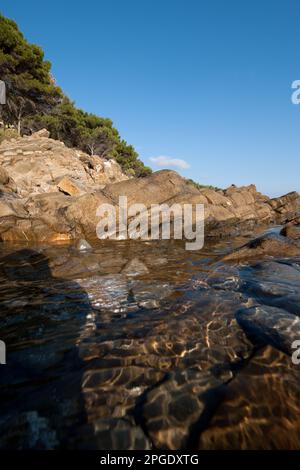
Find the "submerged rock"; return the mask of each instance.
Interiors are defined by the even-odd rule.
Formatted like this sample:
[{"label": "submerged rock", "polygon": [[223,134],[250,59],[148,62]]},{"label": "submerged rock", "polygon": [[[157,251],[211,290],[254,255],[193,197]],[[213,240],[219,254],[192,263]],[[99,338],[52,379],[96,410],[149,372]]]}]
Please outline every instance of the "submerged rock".
[{"label": "submerged rock", "polygon": [[300,449],[300,423],[299,419],[300,407],[300,373],[299,366],[294,366],[289,357],[273,348],[268,346],[257,353],[243,369],[238,372],[236,376],[227,387],[224,401],[219,405],[206,430],[199,434],[197,449],[202,450],[249,450]]},{"label": "submerged rock", "polygon": [[97,421],[94,426],[95,431],[95,435],[94,439],[95,443],[95,449],[100,450],[149,450],[152,448],[151,441],[146,436],[140,426],[137,426],[124,419],[111,418],[111,419]]},{"label": "submerged rock", "polygon": [[292,355],[294,348],[292,347],[294,340],[300,340],[300,318],[297,316],[289,313],[282,309],[264,305],[239,310],[236,314],[237,320],[247,334],[259,342],[272,345],[288,354]]},{"label": "submerged rock", "polygon": [[[21,448],[141,449],[250,448],[295,448],[299,443],[299,375],[290,358],[279,349],[291,355],[291,342],[300,334],[298,317],[300,281],[300,267],[291,261],[264,261],[256,264],[230,265],[220,263],[219,254],[227,243],[217,243],[210,252],[186,252],[181,245],[171,242],[152,244],[129,241],[115,242],[93,242],[93,250],[78,252],[69,244],[21,250],[12,245],[2,243],[2,249],[7,255],[0,258],[0,276],[1,330],[8,347],[9,359],[1,377],[1,393],[0,446],[7,448],[14,441]],[[130,260],[147,265],[148,271],[139,276],[130,276],[120,271]],[[36,410],[37,415],[28,421],[24,414]],[[272,344],[261,355],[257,348]],[[57,193],[58,198],[73,199]],[[156,260],[163,260],[157,269]],[[279,433],[280,426],[284,431],[284,436]]]},{"label": "submerged rock", "polygon": [[137,258],[134,258],[128,262],[125,266],[122,271],[122,274],[126,274],[128,276],[135,276],[145,274],[149,272],[149,271],[146,265],[141,260]]},{"label": "submerged rock", "polygon": [[284,309],[289,312],[296,315],[300,315],[300,269],[298,265],[286,262],[270,261],[265,261],[249,267],[245,267],[240,271],[242,280],[241,289],[253,298],[256,302]]},{"label": "submerged rock", "polygon": [[218,404],[224,392],[221,382],[208,372],[196,372],[192,370],[185,370],[187,371],[170,373],[165,381],[160,385],[149,392],[146,397],[145,402],[142,408],[143,417],[147,431],[156,448],[163,449],[174,450],[184,448],[191,443],[187,442],[194,437],[190,436],[193,426],[197,423],[198,427],[204,426],[207,422],[209,416]]},{"label": "submerged rock", "polygon": [[[54,430],[50,428],[48,420],[45,418],[40,416],[37,411],[29,411],[9,419],[9,426],[5,425],[5,433],[1,432],[0,443],[0,449],[20,450],[21,449],[50,450],[54,449],[58,446],[58,442],[56,434]],[[0,422],[0,431],[4,424]]]},{"label": "submerged rock", "polygon": [[75,246],[76,250],[81,251],[85,251],[92,250],[92,246],[84,239],[79,239],[75,244]]},{"label": "submerged rock", "polygon": [[76,428],[73,433],[74,435],[72,439],[69,443],[68,449],[93,450],[97,451],[102,450],[148,450],[152,449],[152,444],[148,437],[145,434],[141,426],[138,426],[134,421],[132,417],[117,418],[115,417],[102,417],[95,420],[92,425],[87,425]]},{"label": "submerged rock", "polygon": [[151,390],[146,396],[145,403],[142,408],[143,417],[147,431],[156,448],[162,449],[175,450],[186,447],[189,443],[190,434],[193,426],[204,426],[207,422],[212,412],[217,406],[224,392],[221,382],[208,372],[197,372],[187,369],[186,371],[170,373],[166,380],[160,385]]}]

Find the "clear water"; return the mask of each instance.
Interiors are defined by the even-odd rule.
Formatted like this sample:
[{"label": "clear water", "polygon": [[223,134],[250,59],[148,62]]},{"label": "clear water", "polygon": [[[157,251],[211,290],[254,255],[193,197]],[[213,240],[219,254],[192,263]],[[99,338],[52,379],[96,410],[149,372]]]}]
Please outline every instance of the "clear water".
[{"label": "clear water", "polygon": [[[236,312],[241,308],[257,305],[278,306],[289,314],[296,314],[300,290],[300,275],[297,269],[299,259],[285,260],[291,271],[283,270],[282,260],[257,260],[250,265],[224,264],[220,258],[234,245],[225,242],[207,245],[201,252],[188,252],[180,242],[112,242],[94,242],[92,251],[78,252],[71,246],[28,246],[5,244],[0,245],[0,337],[7,345],[7,365],[0,365],[0,448],[23,448],[46,449],[58,448],[131,449],[168,448],[174,449],[227,448],[296,448],[300,446],[300,385],[298,368],[293,365],[285,346],[290,330],[283,325],[275,340],[249,333],[236,319]],[[235,246],[246,241],[241,238],[234,241]]]}]

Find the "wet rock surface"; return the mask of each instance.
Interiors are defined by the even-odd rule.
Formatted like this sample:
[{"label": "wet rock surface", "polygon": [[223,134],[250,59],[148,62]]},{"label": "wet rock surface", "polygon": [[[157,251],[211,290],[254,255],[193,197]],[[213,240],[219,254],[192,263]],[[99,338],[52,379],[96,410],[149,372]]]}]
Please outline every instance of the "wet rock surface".
[{"label": "wet rock surface", "polygon": [[[300,241],[295,236],[295,232],[291,233],[291,231],[284,229],[280,233],[276,233],[276,231],[264,234],[250,241],[228,254],[222,259],[225,261],[233,261],[256,260],[260,257],[288,257],[300,255]],[[293,229],[296,231],[296,228]],[[289,234],[293,235],[289,236]]]},{"label": "wet rock surface", "polygon": [[0,387],[0,448],[49,449],[55,448],[106,449],[211,449],[296,448],[300,446],[299,407],[300,390],[299,367],[292,362],[293,341],[300,338],[299,313],[300,278],[299,257],[277,257],[225,262],[223,257],[248,242],[245,237],[232,242],[207,243],[202,251],[188,253],[182,243],[172,241],[147,243],[99,241],[87,245],[86,240],[59,246],[2,244],[0,260],[0,338],[7,344],[7,366],[1,366]]},{"label": "wet rock surface", "polygon": [[225,397],[212,418],[208,427],[200,435],[196,449],[249,450],[299,449],[300,445],[299,401],[300,397],[299,381],[300,367],[292,364],[288,356],[269,346],[257,352],[251,360],[236,376],[228,385]]},{"label": "wet rock surface", "polygon": [[288,259],[273,261],[267,261],[251,264],[253,265],[241,269],[241,289],[243,289],[252,296],[259,302],[275,307],[281,308],[295,315],[300,315],[300,310],[299,306],[300,298],[300,277],[299,258],[295,257],[293,261]]},{"label": "wet rock surface", "polygon": [[249,335],[259,343],[260,342],[273,345],[277,348],[291,355],[293,351],[293,343],[300,339],[300,319],[298,316],[290,314],[286,311],[275,307],[265,306],[258,306],[247,309],[243,309],[237,312],[237,318],[238,322]]},{"label": "wet rock surface", "polygon": [[[213,410],[221,399],[222,395],[222,383],[208,372],[199,372],[192,369],[168,374],[164,382],[160,385],[156,387],[147,394],[143,408],[143,418],[151,439],[157,448],[170,449],[174,450],[188,447],[190,437],[197,427],[205,427]],[[209,413],[205,413],[208,409]]]}]

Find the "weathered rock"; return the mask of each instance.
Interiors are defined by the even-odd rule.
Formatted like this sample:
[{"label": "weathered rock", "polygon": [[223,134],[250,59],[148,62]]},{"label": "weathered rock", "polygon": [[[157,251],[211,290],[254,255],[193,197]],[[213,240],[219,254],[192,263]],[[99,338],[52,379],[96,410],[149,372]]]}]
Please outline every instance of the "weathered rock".
[{"label": "weathered rock", "polygon": [[278,223],[285,223],[294,219],[300,216],[300,197],[298,193],[294,191],[280,197],[271,199],[269,203],[276,214],[276,218]]},{"label": "weathered rock", "polygon": [[24,201],[13,194],[7,192],[3,194],[0,193],[0,228],[0,236],[3,231],[5,226],[9,225],[9,216],[13,216],[16,224],[19,217],[22,218],[22,217],[27,218],[28,214],[24,206]]},{"label": "weathered rock", "polygon": [[17,217],[5,221],[5,226],[0,224],[0,235],[3,240],[19,240],[58,241],[82,238],[96,238],[96,228],[99,218],[96,214],[97,209],[100,204],[109,202],[102,193],[87,194],[77,197],[71,197],[60,192],[58,193],[52,193],[36,194],[23,201],[23,205],[26,211],[25,221],[23,213],[16,213]]},{"label": "weathered rock", "polygon": [[9,181],[9,176],[6,170],[1,165],[0,167],[0,184],[2,185],[6,185]]},{"label": "weathered rock", "polygon": [[[0,195],[6,205],[1,210],[4,219],[0,225],[0,237],[5,240],[21,240],[52,241],[96,237],[96,228],[99,221],[96,211],[100,204],[107,203],[115,205],[118,213],[119,196],[127,196],[128,205],[135,203],[144,204],[149,212],[152,204],[193,204],[193,225],[195,221],[195,204],[204,204],[205,212],[205,237],[223,237],[239,234],[244,230],[252,229],[260,224],[295,222],[299,216],[300,196],[296,193],[291,193],[281,198],[270,199],[258,192],[253,185],[239,188],[232,186],[226,190],[198,189],[190,184],[175,172],[168,170],[159,171],[145,178],[128,179],[122,172],[117,162],[96,156],[90,156],[79,150],[67,148],[63,143],[48,138],[48,131],[42,130],[31,136],[5,141],[0,145]],[[237,253],[231,255],[231,259],[245,258],[263,254],[267,252],[284,251],[287,246],[290,254],[298,252],[297,244],[275,240],[249,247],[250,251],[245,247]],[[7,203],[7,194],[16,192],[28,214],[25,216]]]},{"label": "weathered rock", "polygon": [[104,190],[105,195],[117,204],[120,195],[127,197],[128,205],[136,203],[144,204],[147,208],[152,204],[160,204],[181,193],[190,195],[195,194],[199,195],[199,191],[195,188],[186,182],[186,180],[180,176],[175,171],[167,170],[163,170],[154,173],[148,177],[129,180],[107,185]]},{"label": "weathered rock", "polygon": [[73,196],[78,196],[83,194],[87,192],[80,184],[80,183],[75,181],[68,177],[63,177],[59,182],[57,185],[59,190],[68,195]]},{"label": "weathered rock", "polygon": [[300,228],[296,226],[291,224],[287,224],[287,225],[283,227],[280,233],[283,236],[296,240],[300,239]]},{"label": "weathered rock", "polygon": [[78,150],[68,148],[61,142],[48,138],[49,134],[47,130],[43,129],[30,136],[2,142],[0,146],[0,161],[1,165],[6,171],[10,178],[14,180],[17,185],[19,193],[24,197],[36,193],[53,192],[57,191],[57,184],[65,177],[70,179],[75,184],[79,185],[83,191],[88,192],[102,188],[108,183],[128,179],[128,177],[122,173],[120,166],[114,161],[108,161],[103,158],[96,156],[92,157]]},{"label": "weathered rock", "polygon": [[46,129],[44,128],[40,130],[33,133],[32,136],[32,137],[37,138],[41,137],[44,138],[49,138],[50,136],[50,132]]},{"label": "weathered rock", "polygon": [[88,193],[76,198],[72,198],[71,205],[70,203],[63,214],[60,210],[59,215],[66,223],[70,229],[73,238],[97,238],[96,229],[100,218],[97,214],[97,210],[100,205],[110,203],[111,205],[111,200],[107,199],[102,192],[96,192],[94,193]]},{"label": "weathered rock", "polygon": [[259,259],[265,256],[276,256],[280,257],[295,256],[300,254],[300,243],[295,240],[276,233],[268,233],[254,239],[223,257],[223,261],[240,261],[250,259]]}]

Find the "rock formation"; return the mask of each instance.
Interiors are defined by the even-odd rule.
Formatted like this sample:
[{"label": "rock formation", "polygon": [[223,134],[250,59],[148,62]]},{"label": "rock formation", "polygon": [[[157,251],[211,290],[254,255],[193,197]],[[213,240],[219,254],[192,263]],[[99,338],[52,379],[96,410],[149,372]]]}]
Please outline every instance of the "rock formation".
[{"label": "rock formation", "polygon": [[200,203],[205,204],[205,213],[206,237],[220,237],[239,234],[243,230],[252,229],[257,225],[293,223],[300,219],[300,197],[298,193],[293,192],[279,198],[270,199],[257,191],[254,185],[240,187],[232,186],[226,190],[196,189],[174,171],[168,170],[159,171],[145,178],[129,179],[114,160],[106,160],[98,156],[90,156],[78,150],[67,148],[63,143],[49,138],[48,131],[44,129],[28,137],[6,140],[0,146],[0,239],[13,241],[28,240],[53,242],[63,240],[96,237],[96,226],[99,220],[95,212],[99,205],[106,202],[117,206],[119,196],[127,196],[128,204],[143,203],[150,209],[151,204]]},{"label": "rock formation", "polygon": [[0,147],[0,159],[1,165],[0,184],[5,184],[5,179],[1,172],[5,172],[15,182],[17,194],[22,197],[43,193],[49,193],[61,191],[68,195],[76,195],[101,189],[108,183],[129,179],[122,172],[120,166],[113,160],[109,160],[96,156],[90,156],[79,150],[68,148],[61,142],[49,138],[49,133],[44,129],[29,136],[3,141]]}]

